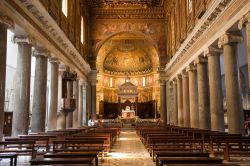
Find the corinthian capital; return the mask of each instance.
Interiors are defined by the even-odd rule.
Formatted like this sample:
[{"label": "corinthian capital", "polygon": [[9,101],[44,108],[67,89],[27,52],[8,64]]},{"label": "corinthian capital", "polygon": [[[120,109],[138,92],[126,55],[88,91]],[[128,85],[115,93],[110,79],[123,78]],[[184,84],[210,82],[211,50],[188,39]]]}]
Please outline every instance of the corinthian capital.
[{"label": "corinthian capital", "polygon": [[202,63],[207,63],[207,58],[203,57],[199,57],[195,60],[194,64],[196,65]]},{"label": "corinthian capital", "polygon": [[241,30],[245,25],[246,27],[246,24],[250,23],[250,11],[245,15],[244,15],[242,19],[241,18],[238,24],[238,28]]},{"label": "corinthian capital", "polygon": [[34,38],[26,36],[12,36],[12,42],[15,43],[20,44],[24,44],[35,45],[35,41]]},{"label": "corinthian capital", "polygon": [[220,55],[221,52],[222,54],[222,49],[217,48],[214,46],[209,46],[203,53],[204,57],[215,56],[216,55]]},{"label": "corinthian capital", "polygon": [[59,65],[60,63],[60,61],[56,58],[54,57],[50,57],[49,60],[50,63],[55,63]]},{"label": "corinthian capital", "polygon": [[13,29],[14,28],[14,24],[13,20],[12,20],[2,12],[0,12],[0,23],[5,25],[9,28]]},{"label": "corinthian capital", "polygon": [[164,85],[162,86],[166,85],[166,80],[161,78],[157,81],[161,84],[159,85]]},{"label": "corinthian capital", "polygon": [[222,48],[223,46],[224,45],[232,43],[241,43],[243,41],[243,37],[240,35],[227,33],[223,35],[219,38],[218,44],[219,48]]},{"label": "corinthian capital", "polygon": [[98,71],[96,70],[92,70],[89,75],[88,79],[92,86],[96,85],[98,81],[97,80],[97,75]]},{"label": "corinthian capital", "polygon": [[186,67],[186,72],[191,71],[195,71],[196,69],[195,65],[191,64],[190,65]]},{"label": "corinthian capital", "polygon": [[50,54],[48,50],[44,48],[36,48],[35,50],[34,48],[33,55],[33,56],[37,57],[40,56],[44,57],[48,57]]}]

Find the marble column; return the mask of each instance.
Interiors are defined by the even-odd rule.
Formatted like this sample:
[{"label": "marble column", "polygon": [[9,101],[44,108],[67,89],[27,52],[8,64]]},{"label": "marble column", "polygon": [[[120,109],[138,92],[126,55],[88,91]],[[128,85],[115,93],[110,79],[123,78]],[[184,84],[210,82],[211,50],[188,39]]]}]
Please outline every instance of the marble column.
[{"label": "marble column", "polygon": [[249,97],[250,95],[250,12],[249,12],[244,16],[243,17],[239,22],[239,26],[238,24],[240,31],[244,26],[246,30],[246,40],[247,46],[246,44],[247,49],[248,65],[248,76],[249,82],[248,80],[249,86],[248,84],[249,90]]},{"label": "marble column", "polygon": [[163,123],[167,123],[167,117],[166,102],[166,81],[162,79],[160,81],[160,119],[161,119]]},{"label": "marble column", "polygon": [[89,82],[87,82],[86,87],[86,117],[87,123],[88,125],[88,121],[91,120],[91,83]]},{"label": "marble column", "polygon": [[196,67],[193,65],[191,65],[187,67],[188,74],[189,78],[189,90],[190,108],[190,127],[193,128],[199,128],[199,120],[198,103],[198,89],[197,78],[197,74]]},{"label": "marble column", "polygon": [[86,87],[86,82],[83,87],[83,92],[82,90],[83,97],[83,101],[82,99],[83,103],[83,107],[82,116],[83,120],[82,121],[82,125],[87,125],[88,120],[87,116],[88,118],[87,113],[87,102],[86,104],[87,98],[87,94],[86,96],[87,92]]},{"label": "marble column", "polygon": [[30,109],[29,111],[30,99],[30,88],[31,66],[31,50],[33,43],[31,39],[24,36],[14,36],[12,40],[13,40],[13,42],[18,44],[17,64],[16,75],[16,86],[15,91],[14,108],[13,119],[12,132],[12,136],[15,137],[19,135],[20,134],[28,134],[29,126],[29,117]]},{"label": "marble column", "polygon": [[228,129],[230,134],[243,134],[243,121],[244,115],[243,117],[242,101],[241,97],[242,97],[239,85],[238,65],[237,54],[237,43],[241,42],[243,39],[241,36],[227,33],[220,37],[219,42],[218,44],[220,48],[223,48],[224,57],[225,73],[226,95],[227,110],[228,120]]},{"label": "marble column", "polygon": [[211,128],[210,110],[209,105],[209,90],[207,66],[207,59],[202,57],[200,57],[196,60],[197,70],[198,89],[198,99],[199,117],[199,128],[202,129],[210,130]]},{"label": "marble column", "polygon": [[173,101],[172,94],[172,82],[168,81],[166,83],[166,107],[167,117],[166,115],[167,119],[167,124],[171,124],[173,123],[173,119],[172,115],[173,117],[172,112],[173,114],[172,109],[173,109],[172,106],[172,101],[173,103],[172,99]]},{"label": "marble column", "polygon": [[47,59],[48,54],[47,50],[41,49],[36,49],[33,54],[36,58],[35,70],[34,87],[33,100],[32,115],[31,132],[45,132],[46,108],[46,102],[47,82],[47,67],[48,57]]},{"label": "marble column", "polygon": [[94,120],[96,119],[96,83],[93,83],[92,81],[91,86],[91,119]]},{"label": "marble column", "polygon": [[90,83],[91,99],[91,119],[94,120],[96,119],[96,92],[97,76],[97,72],[96,70],[92,70],[90,73],[89,78]]},{"label": "marble column", "polygon": [[79,93],[79,79],[77,79],[77,80],[73,82],[73,98],[76,99],[76,108],[73,113],[73,128],[77,128],[78,124],[78,117],[79,115],[78,116],[79,107],[78,109],[79,103],[78,105],[79,99],[78,97]]},{"label": "marble column", "polygon": [[57,130],[65,130],[66,128],[66,117],[63,111],[62,110],[63,105],[62,104],[62,88],[63,88],[62,84],[62,80],[63,70],[61,70],[62,65],[59,65],[58,81],[58,105],[57,109],[58,107],[57,114]]},{"label": "marble column", "polygon": [[[73,112],[69,112],[66,117],[66,128],[72,128],[73,126]],[[68,81],[67,84],[67,98],[73,98],[73,81]]]},{"label": "marble column", "polygon": [[178,126],[182,127],[184,126],[183,111],[183,98],[182,83],[182,79],[181,75],[178,75],[177,80],[177,86],[178,96],[177,94],[178,102]]},{"label": "marble column", "polygon": [[222,93],[221,73],[220,62],[220,50],[214,47],[210,46],[205,52],[204,50],[204,54],[208,59],[208,65],[209,85],[210,102],[211,120],[211,130],[214,131],[218,131],[223,132],[225,131],[224,116],[223,104]]},{"label": "marble column", "polygon": [[182,77],[182,81],[183,97],[182,95],[183,99],[183,113],[184,123],[184,127],[190,127],[190,110],[189,95],[189,81],[188,74],[185,72],[183,72]]},{"label": "marble column", "polygon": [[59,79],[58,81],[59,73],[59,61],[57,59],[53,58],[51,58],[50,61],[51,74],[50,83],[50,102],[48,118],[48,130],[56,130],[57,128],[57,119],[58,101],[58,91],[59,83],[58,85]]},{"label": "marble column", "polygon": [[78,120],[77,118],[78,122],[77,127],[81,127],[83,125],[82,121],[83,123],[83,87],[82,83],[80,83],[78,91]]},{"label": "marble column", "polygon": [[178,102],[177,87],[177,81],[175,78],[172,82],[172,86],[173,90],[172,88],[173,98],[173,104],[172,102],[173,106],[173,118],[172,122],[173,120],[173,125],[176,125],[177,127],[178,123]]},{"label": "marble column", "polygon": [[0,34],[1,38],[0,43],[0,141],[1,141],[3,136],[4,118],[4,114],[5,96],[5,85],[6,71],[6,67],[7,41],[7,29],[12,27],[14,26],[12,20],[11,20],[1,12],[0,13]]}]

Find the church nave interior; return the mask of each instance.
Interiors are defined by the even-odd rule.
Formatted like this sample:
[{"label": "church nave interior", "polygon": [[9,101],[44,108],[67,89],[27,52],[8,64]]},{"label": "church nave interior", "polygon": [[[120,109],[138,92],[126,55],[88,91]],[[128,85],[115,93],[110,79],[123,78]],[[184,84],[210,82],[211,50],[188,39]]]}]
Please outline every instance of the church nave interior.
[{"label": "church nave interior", "polygon": [[245,166],[250,165],[250,66],[250,0],[245,0],[0,0],[0,165],[90,165],[113,166],[164,166],[188,166]]}]

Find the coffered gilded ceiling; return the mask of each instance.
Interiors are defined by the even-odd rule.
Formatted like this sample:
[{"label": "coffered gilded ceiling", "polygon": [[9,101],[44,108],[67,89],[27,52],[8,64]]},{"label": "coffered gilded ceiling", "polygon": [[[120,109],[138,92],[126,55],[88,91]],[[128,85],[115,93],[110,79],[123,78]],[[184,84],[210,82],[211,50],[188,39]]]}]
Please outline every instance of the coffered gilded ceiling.
[{"label": "coffered gilded ceiling", "polygon": [[137,8],[153,8],[162,6],[163,2],[163,0],[88,0],[89,5],[93,8],[97,8],[114,9],[121,9],[128,8],[132,9]]}]

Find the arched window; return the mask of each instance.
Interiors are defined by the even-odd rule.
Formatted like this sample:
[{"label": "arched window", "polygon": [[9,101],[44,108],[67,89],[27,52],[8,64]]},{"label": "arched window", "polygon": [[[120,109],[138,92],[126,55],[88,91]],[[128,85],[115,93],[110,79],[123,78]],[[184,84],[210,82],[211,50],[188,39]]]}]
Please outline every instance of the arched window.
[{"label": "arched window", "polygon": [[187,0],[187,7],[188,15],[192,12],[193,8],[193,0]]},{"label": "arched window", "polygon": [[109,83],[110,87],[113,87],[113,82],[112,78],[110,78]]},{"label": "arched window", "polygon": [[142,77],[142,86],[145,87],[146,83],[146,78],[144,77]]},{"label": "arched window", "polygon": [[85,30],[84,25],[84,20],[82,16],[81,17],[81,43],[84,44],[84,37],[85,39],[84,32],[85,31],[84,28]]},{"label": "arched window", "polygon": [[68,14],[68,0],[62,0],[62,6],[61,10],[62,8],[62,12],[67,18]]}]

